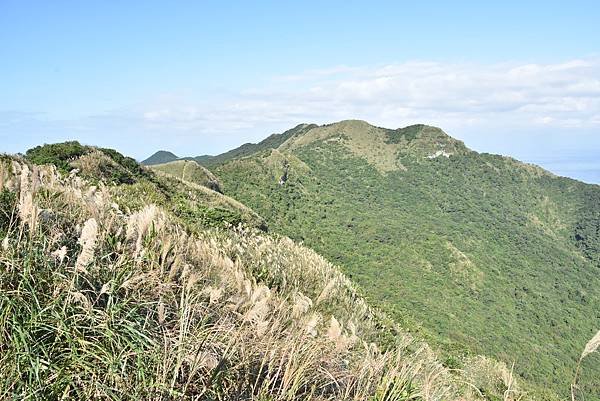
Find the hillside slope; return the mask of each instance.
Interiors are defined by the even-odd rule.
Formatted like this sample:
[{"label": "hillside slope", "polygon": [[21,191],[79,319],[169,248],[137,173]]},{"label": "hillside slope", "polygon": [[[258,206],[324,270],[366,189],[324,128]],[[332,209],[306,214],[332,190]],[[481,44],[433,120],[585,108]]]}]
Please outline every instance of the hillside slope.
[{"label": "hillside slope", "polygon": [[313,124],[299,124],[299,125],[280,134],[273,134],[256,144],[250,143],[244,144],[237,148],[219,155],[213,156],[199,156],[193,159],[199,163],[209,168],[213,167],[231,160],[245,157],[265,150],[274,149],[278,147],[287,140],[292,137],[302,134],[317,126]]},{"label": "hillside slope", "polygon": [[[220,179],[226,192],[258,211],[276,231],[303,242],[340,266],[365,292],[369,299],[387,310],[395,318],[451,354],[488,353],[515,367],[530,389],[546,398],[566,398],[580,350],[600,326],[600,187],[554,176],[541,168],[504,157],[474,152],[436,127],[418,125],[396,130],[374,127],[362,121],[345,121],[304,131],[287,139],[277,148],[216,165],[213,171]],[[587,399],[600,400],[600,359],[596,356],[588,360],[580,383]]]},{"label": "hillside slope", "polygon": [[150,165],[150,168],[155,171],[159,171],[176,177],[183,181],[194,183],[208,188],[221,193],[220,184],[216,176],[203,166],[192,160],[177,160],[166,163]]},{"label": "hillside slope", "polygon": [[[172,205],[189,197],[185,210],[209,209],[224,196],[212,191],[216,198],[199,196],[210,190],[139,169],[132,183],[115,182],[113,172],[133,168],[127,159],[113,151],[70,143],[39,147],[26,158],[3,156],[0,160],[0,392],[2,399],[205,400],[368,400],[373,401],[518,399],[522,395],[506,366],[482,357],[471,358],[463,371],[453,371],[443,366],[428,346],[414,339],[362,298],[351,282],[335,267],[314,252],[283,237],[273,237],[251,227],[255,218],[232,224],[208,224]],[[31,164],[31,160],[53,160],[61,166]],[[231,208],[244,206],[225,203]]]},{"label": "hillside slope", "polygon": [[224,163],[231,160],[246,157],[261,151],[277,148],[288,139],[292,137],[303,133],[317,126],[313,124],[300,124],[291,129],[280,134],[273,134],[258,143],[246,143],[234,149],[218,155],[204,155],[193,157],[178,157],[173,153],[166,151],[158,151],[148,158],[140,163],[149,166],[177,161],[192,160],[205,167],[210,168]]}]

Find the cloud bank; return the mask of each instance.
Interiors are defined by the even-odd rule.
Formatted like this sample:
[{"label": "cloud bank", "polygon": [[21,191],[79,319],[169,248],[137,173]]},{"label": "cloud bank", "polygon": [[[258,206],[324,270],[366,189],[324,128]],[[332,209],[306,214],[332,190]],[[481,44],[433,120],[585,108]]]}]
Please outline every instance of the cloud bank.
[{"label": "cloud bank", "polygon": [[204,132],[222,132],[251,128],[264,123],[282,122],[288,125],[293,121],[312,121],[327,122],[347,118],[362,118],[380,124],[394,127],[421,121],[459,129],[464,126],[492,124],[506,126],[538,127],[549,125],[567,128],[600,127],[600,59],[581,59],[555,64],[524,64],[510,63],[490,65],[474,64],[453,64],[433,62],[409,62],[376,67],[342,67],[311,71],[298,75],[274,78],[267,89],[246,90],[233,97],[214,104],[201,104],[168,102],[150,107],[138,115],[146,123],[156,126],[165,125],[184,130],[198,130]]}]

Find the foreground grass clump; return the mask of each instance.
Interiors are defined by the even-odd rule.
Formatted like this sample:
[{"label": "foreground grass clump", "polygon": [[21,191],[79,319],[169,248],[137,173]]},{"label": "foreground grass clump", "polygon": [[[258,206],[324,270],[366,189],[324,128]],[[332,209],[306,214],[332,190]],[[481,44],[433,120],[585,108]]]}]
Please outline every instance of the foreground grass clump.
[{"label": "foreground grass clump", "polygon": [[[9,198],[0,230],[3,237],[0,249],[0,399],[121,399],[292,400],[419,400],[482,399],[484,394],[460,372],[452,373],[441,365],[431,350],[409,337],[368,307],[345,276],[315,253],[284,238],[275,238],[249,228],[202,229],[151,204],[124,213],[122,188],[104,186],[94,187],[72,173],[68,178],[57,175],[54,168],[33,166],[18,160],[0,164],[1,190],[15,195]],[[519,394],[514,389],[504,393],[505,399],[514,399]]]}]

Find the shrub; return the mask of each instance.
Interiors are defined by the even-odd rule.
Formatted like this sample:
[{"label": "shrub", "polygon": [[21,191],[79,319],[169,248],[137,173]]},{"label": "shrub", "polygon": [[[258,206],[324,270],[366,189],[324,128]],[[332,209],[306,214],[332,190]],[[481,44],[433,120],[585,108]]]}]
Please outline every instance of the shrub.
[{"label": "shrub", "polygon": [[90,148],[82,145],[76,141],[69,141],[67,142],[52,144],[46,144],[27,150],[26,156],[32,163],[40,165],[45,164],[54,164],[61,172],[70,172],[73,168],[69,163],[73,160],[85,154],[90,152]]}]

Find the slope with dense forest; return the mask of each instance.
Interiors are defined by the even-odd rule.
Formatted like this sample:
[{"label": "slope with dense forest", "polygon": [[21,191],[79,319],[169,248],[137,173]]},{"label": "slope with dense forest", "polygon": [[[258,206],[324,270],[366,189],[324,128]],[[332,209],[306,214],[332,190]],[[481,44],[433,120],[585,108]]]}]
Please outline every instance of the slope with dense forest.
[{"label": "slope with dense forest", "polygon": [[507,366],[483,357],[471,357],[460,372],[444,366],[427,345],[414,339],[385,315],[367,304],[350,280],[318,254],[284,237],[267,234],[260,218],[247,207],[208,188],[165,173],[157,174],[112,150],[69,143],[39,146],[27,152],[26,157],[1,156],[0,164],[0,399],[205,400],[367,400],[371,401],[519,399],[522,394]]},{"label": "slope with dense forest", "polygon": [[[361,121],[348,121],[312,128],[291,136],[279,145],[212,166],[225,192],[255,209],[275,231],[305,243],[338,265],[364,290],[367,297],[390,313],[394,318],[432,342],[447,355],[447,364],[459,368],[463,365],[456,354],[488,353],[512,365],[532,391],[549,398],[566,397],[581,348],[600,326],[600,187],[556,176],[540,168],[505,157],[474,152],[436,127],[417,125],[395,130],[375,127]],[[579,383],[588,399],[600,400],[600,366],[597,355],[587,360]]]}]

